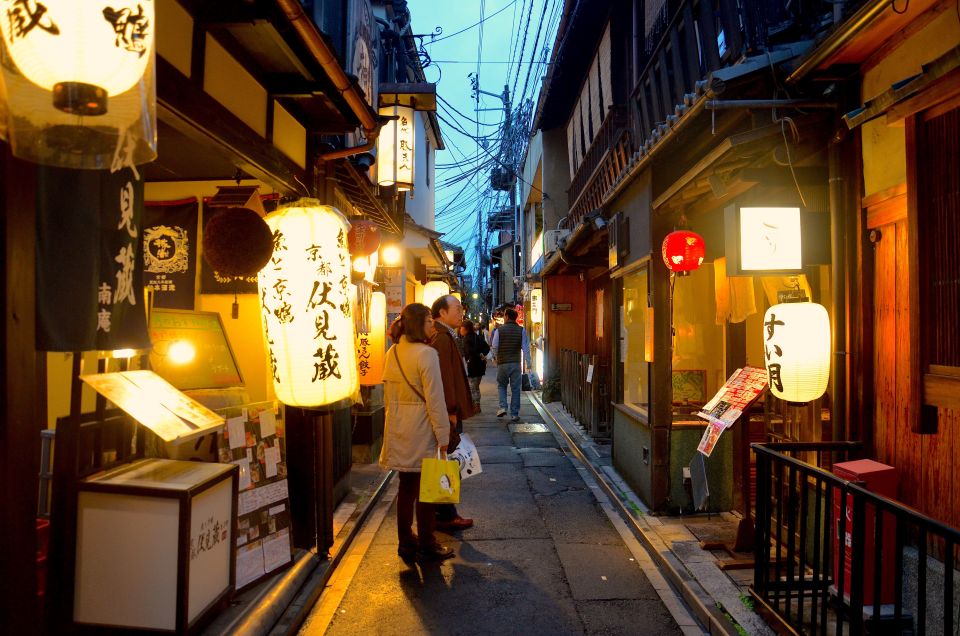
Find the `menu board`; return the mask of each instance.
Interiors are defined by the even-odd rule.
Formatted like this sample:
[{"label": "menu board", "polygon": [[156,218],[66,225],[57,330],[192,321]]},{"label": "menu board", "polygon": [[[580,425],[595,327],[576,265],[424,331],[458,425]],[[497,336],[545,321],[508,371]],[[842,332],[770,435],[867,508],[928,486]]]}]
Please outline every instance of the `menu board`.
[{"label": "menu board", "polygon": [[277,402],[263,402],[218,410],[226,418],[226,425],[218,440],[218,458],[221,463],[233,463],[239,466],[237,547],[236,554],[236,587],[239,589],[256,582],[292,561],[292,534],[285,449],[285,432],[282,412]]},{"label": "menu board", "polygon": [[759,398],[767,387],[768,376],[765,369],[750,366],[737,369],[709,402],[697,413],[698,417],[710,421],[698,446],[698,450],[706,456],[710,456],[722,433],[736,422],[755,400]]},{"label": "menu board", "polygon": [[214,312],[189,311],[158,308],[154,307],[150,314],[149,331],[152,347],[150,358],[151,367],[162,377],[181,390],[236,387],[244,385],[241,374],[228,340],[219,314]]}]

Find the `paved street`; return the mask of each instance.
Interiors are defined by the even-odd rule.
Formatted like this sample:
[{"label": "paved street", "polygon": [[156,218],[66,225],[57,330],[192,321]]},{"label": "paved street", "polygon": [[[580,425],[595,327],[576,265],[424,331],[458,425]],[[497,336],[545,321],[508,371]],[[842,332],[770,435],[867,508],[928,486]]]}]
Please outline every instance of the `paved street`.
[{"label": "paved street", "polygon": [[[406,566],[396,555],[395,481],[379,515],[371,515],[368,540],[359,540],[361,554],[348,555],[304,625],[301,634],[644,634],[675,634],[682,633],[634,555],[608,518],[589,488],[525,396],[519,423],[511,424],[508,417],[496,418],[495,366],[490,368],[482,386],[482,413],[468,421],[465,428],[479,448],[484,473],[463,482],[460,514],[474,518],[477,525],[455,536],[438,533],[439,540],[454,549],[458,556],[442,564]],[[688,626],[684,631],[698,634],[699,630]]]}]

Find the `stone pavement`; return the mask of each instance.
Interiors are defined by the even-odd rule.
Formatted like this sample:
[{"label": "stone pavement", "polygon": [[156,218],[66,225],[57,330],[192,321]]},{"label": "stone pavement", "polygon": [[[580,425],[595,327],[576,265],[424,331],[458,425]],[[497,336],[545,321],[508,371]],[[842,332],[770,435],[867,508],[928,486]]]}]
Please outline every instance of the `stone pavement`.
[{"label": "stone pavement", "polygon": [[474,518],[477,525],[454,536],[438,533],[439,540],[456,551],[457,557],[441,564],[406,566],[396,555],[395,480],[350,548],[301,629],[302,634],[612,634],[702,634],[690,612],[654,566],[652,560],[610,506],[597,501],[597,487],[584,481],[584,469],[568,455],[524,394],[520,423],[512,424],[507,417],[496,418],[495,366],[481,384],[483,413],[469,420],[464,428],[479,448],[484,473],[463,482],[460,514]]}]

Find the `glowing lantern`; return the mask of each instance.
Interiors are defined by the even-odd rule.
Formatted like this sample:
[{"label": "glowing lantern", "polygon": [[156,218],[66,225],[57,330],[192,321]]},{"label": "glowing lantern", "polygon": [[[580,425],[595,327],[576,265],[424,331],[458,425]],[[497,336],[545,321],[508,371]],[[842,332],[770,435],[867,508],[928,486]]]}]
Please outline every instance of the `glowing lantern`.
[{"label": "glowing lantern", "polygon": [[357,339],[358,372],[361,385],[376,385],[382,382],[385,346],[386,318],[386,298],[384,293],[374,292],[371,299],[370,316],[368,324],[369,332],[358,332]]},{"label": "glowing lantern", "polygon": [[303,199],[264,217],[273,235],[273,253],[269,262],[259,273],[261,308],[271,370],[278,399],[288,405],[308,407],[324,406],[356,395],[358,383],[350,284],[350,261],[347,245],[348,223],[338,210],[311,199]]},{"label": "glowing lantern", "polygon": [[154,68],[156,26],[153,0],[119,0],[98,3],[86,0],[6,0],[0,27],[6,61],[2,71],[4,96],[9,109],[8,134],[14,155],[40,163],[66,167],[99,169],[140,164],[156,158],[156,134]]},{"label": "glowing lantern", "polygon": [[830,324],[826,309],[819,304],[808,302],[776,304],[765,312],[763,339],[765,360],[771,392],[778,398],[794,403],[806,403],[821,397],[827,388],[830,369]]},{"label": "glowing lantern", "polygon": [[696,233],[686,230],[678,230],[667,235],[662,244],[662,257],[668,269],[680,275],[686,275],[700,267],[703,261],[705,253],[705,246],[703,238]]},{"label": "glowing lantern", "polygon": [[414,183],[415,143],[415,110],[409,106],[391,105],[378,109],[381,116],[394,117],[382,129],[378,138],[377,165],[377,181],[379,185],[390,186],[395,185],[399,191],[412,190]]},{"label": "glowing lantern", "polygon": [[422,303],[429,308],[439,298],[450,294],[449,286],[446,282],[440,281],[428,281],[423,289]]},{"label": "glowing lantern", "polygon": [[402,262],[402,253],[399,247],[395,245],[388,245],[383,248],[382,253],[383,262],[385,266],[394,267],[399,266]]}]

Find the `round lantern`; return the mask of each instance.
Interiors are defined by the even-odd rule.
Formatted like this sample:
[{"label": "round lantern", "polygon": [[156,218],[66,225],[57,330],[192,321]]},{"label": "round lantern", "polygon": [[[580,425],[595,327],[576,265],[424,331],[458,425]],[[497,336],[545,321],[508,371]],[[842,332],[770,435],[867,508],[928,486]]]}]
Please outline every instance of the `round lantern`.
[{"label": "round lantern", "polygon": [[348,235],[348,245],[350,253],[354,257],[368,257],[379,249],[380,243],[380,232],[378,226],[372,221],[360,219],[350,221],[350,229]]},{"label": "round lantern", "polygon": [[682,275],[686,275],[700,267],[703,261],[705,253],[705,246],[703,238],[694,232],[686,230],[679,230],[670,233],[665,238],[662,245],[662,255],[664,263],[672,272]]},{"label": "round lantern", "polygon": [[303,199],[268,215],[264,220],[272,230],[273,249],[271,258],[258,277],[269,366],[278,400],[292,406],[319,407],[354,397],[359,389],[350,280],[350,260],[347,245],[348,223],[336,208],[321,205],[314,199]]},{"label": "round lantern", "polygon": [[240,277],[254,276],[265,266],[272,256],[273,242],[271,229],[256,212],[247,208],[230,207],[216,213],[204,226],[202,243],[204,257],[214,270],[222,275]]},{"label": "round lantern", "polygon": [[15,155],[40,163],[67,167],[100,169],[144,163],[156,157],[155,89],[153,79],[156,25],[153,0],[117,0],[109,3],[86,0],[7,1],[0,27],[7,63],[3,65],[3,87],[9,111],[9,139]]},{"label": "round lantern", "polygon": [[830,325],[828,313],[822,305],[809,302],[776,304],[767,310],[764,317],[763,337],[764,357],[771,392],[777,397],[792,403],[807,403],[822,396],[828,385],[830,369]]},{"label": "round lantern", "polygon": [[370,316],[368,323],[368,332],[357,332],[357,353],[359,380],[361,385],[369,386],[382,383],[385,348],[386,320],[386,301],[385,294],[381,292],[374,292],[371,299]]},{"label": "round lantern", "polygon": [[429,308],[431,308],[434,302],[439,298],[450,294],[449,286],[446,282],[440,281],[428,281],[424,287],[422,298],[423,298],[422,303]]}]

